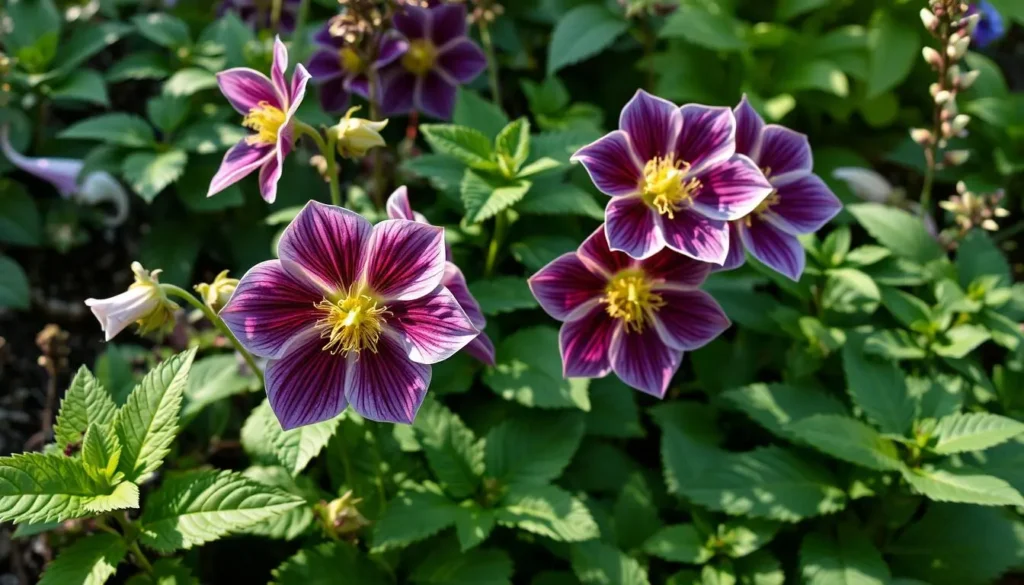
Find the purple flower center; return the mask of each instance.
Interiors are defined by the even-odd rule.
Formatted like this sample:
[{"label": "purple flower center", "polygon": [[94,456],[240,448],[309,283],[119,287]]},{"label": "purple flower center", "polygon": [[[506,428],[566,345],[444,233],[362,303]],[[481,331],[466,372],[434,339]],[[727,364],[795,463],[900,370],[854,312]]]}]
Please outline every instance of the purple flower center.
[{"label": "purple flower center", "polygon": [[255,107],[251,108],[243,120],[242,125],[255,131],[257,133],[247,137],[246,142],[250,145],[271,145],[276,144],[281,127],[284,123],[286,117],[283,111],[265,101],[260,101]]},{"label": "purple flower center", "polygon": [[638,269],[626,269],[616,274],[605,288],[605,294],[600,301],[606,305],[606,310],[609,316],[622,321],[627,329],[637,333],[642,332],[645,325],[653,320],[653,314],[666,304],[659,294],[652,292],[652,284],[644,272]]},{"label": "purple flower center", "polygon": [[351,352],[358,352],[367,349],[377,354],[377,344],[386,321],[385,317],[391,315],[386,306],[378,306],[379,300],[366,290],[358,289],[353,285],[345,298],[338,300],[324,299],[313,306],[326,314],[313,325],[321,331],[321,338],[328,340],[322,349],[334,355],[340,353],[344,356]]},{"label": "purple flower center", "polygon": [[661,215],[667,216],[670,220],[674,218],[674,212],[682,208],[699,192],[702,184],[696,177],[687,177],[691,166],[688,162],[681,160],[676,160],[674,153],[663,157],[657,157],[647,162],[643,171],[643,176],[640,187],[644,201]]},{"label": "purple flower center", "polygon": [[345,47],[339,50],[339,58],[342,69],[351,73],[361,73],[364,67],[363,60],[356,51],[349,47]]},{"label": "purple flower center", "polygon": [[404,68],[410,72],[418,76],[422,76],[432,70],[437,57],[437,49],[429,40],[423,39],[410,40],[408,51],[401,57],[401,63]]}]

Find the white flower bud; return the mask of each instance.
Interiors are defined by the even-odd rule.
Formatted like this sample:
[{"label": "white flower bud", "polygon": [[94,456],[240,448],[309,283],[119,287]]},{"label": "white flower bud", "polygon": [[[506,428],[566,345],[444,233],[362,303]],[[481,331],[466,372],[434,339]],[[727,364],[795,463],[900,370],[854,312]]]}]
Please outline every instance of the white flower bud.
[{"label": "white flower bud", "polygon": [[328,135],[336,141],[337,149],[340,156],[347,158],[360,157],[365,156],[368,151],[373,148],[385,146],[385,142],[380,133],[387,124],[387,120],[377,122],[359,118],[353,118],[352,114],[358,111],[359,107],[354,107],[348,111],[338,124],[327,130]]},{"label": "white flower bud", "polygon": [[157,269],[151,273],[145,270],[139,262],[132,262],[132,270],[135,275],[135,281],[126,292],[107,299],[97,299],[91,298],[84,301],[99,321],[108,342],[134,321],[139,327],[139,333],[143,335],[151,332],[169,329],[174,323],[173,312],[179,308],[175,303],[171,302],[160,287],[158,276],[161,271]]},{"label": "white flower bud", "polygon": [[922,55],[926,63],[927,63],[934,69],[938,69],[941,64],[942,58],[939,52],[933,48],[926,45],[922,50]]},{"label": "white flower bud", "polygon": [[920,17],[923,24],[925,28],[931,31],[935,30],[937,26],[938,22],[937,18],[930,10],[926,8],[922,8],[920,12]]}]

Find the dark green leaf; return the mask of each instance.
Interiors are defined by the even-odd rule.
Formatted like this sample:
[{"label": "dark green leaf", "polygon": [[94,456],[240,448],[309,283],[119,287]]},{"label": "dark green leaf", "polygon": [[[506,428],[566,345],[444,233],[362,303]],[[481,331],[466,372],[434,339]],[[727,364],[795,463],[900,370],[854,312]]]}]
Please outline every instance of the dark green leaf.
[{"label": "dark green leaf", "polygon": [[546,408],[576,408],[589,411],[590,405],[588,392],[589,380],[580,378],[563,379],[562,365],[558,350],[558,332],[553,328],[542,326],[520,330],[503,340],[497,351],[498,361],[495,367],[487,371],[483,379],[484,383],[500,396],[527,406]]},{"label": "dark green leaf", "polygon": [[529,288],[526,280],[518,277],[504,276],[483,280],[475,281],[470,286],[470,290],[480,305],[484,315],[495,315],[519,310],[536,308],[538,304]]},{"label": "dark green leaf", "polygon": [[556,24],[548,50],[548,62],[547,69],[548,75],[552,75],[561,68],[580,62],[599,53],[610,45],[628,26],[624,19],[603,6],[588,4],[575,7],[566,13]]},{"label": "dark green leaf", "polygon": [[60,138],[94,140],[109,144],[137,148],[143,148],[151,146],[155,143],[155,138],[149,125],[140,117],[123,113],[110,113],[86,119],[71,126],[59,134]]}]

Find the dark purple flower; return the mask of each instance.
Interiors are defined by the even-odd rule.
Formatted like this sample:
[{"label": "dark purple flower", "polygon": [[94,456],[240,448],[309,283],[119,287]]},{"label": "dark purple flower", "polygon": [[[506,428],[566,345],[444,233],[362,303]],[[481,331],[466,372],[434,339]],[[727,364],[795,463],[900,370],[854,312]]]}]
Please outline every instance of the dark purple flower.
[{"label": "dark purple flower", "polygon": [[641,261],[610,249],[603,224],[575,251],[560,256],[529,279],[530,288],[543,309],[555,319],[564,322],[559,335],[564,377],[600,378],[612,371],[628,385],[654,396],[663,397],[671,379],[681,363],[683,352],[694,350],[710,342],[730,326],[730,322],[716,301],[708,294],[698,289],[710,272],[711,265],[664,250]]},{"label": "dark purple flower", "polygon": [[981,18],[974,32],[971,36],[972,42],[977,48],[984,48],[1003,37],[1006,32],[1006,26],[1003,17],[993,5],[988,0],[981,0],[970,4],[967,15],[980,14]]},{"label": "dark purple flower", "polygon": [[805,251],[797,236],[816,232],[840,212],[842,204],[820,178],[812,173],[813,165],[811,149],[806,136],[778,125],[766,125],[744,96],[734,111],[737,123],[736,152],[748,155],[762,170],[773,188],[771,194],[747,216],[730,223],[730,246],[729,255],[722,269],[732,269],[744,264],[744,247],[758,260],[793,280],[799,280],[805,265]]},{"label": "dark purple flower", "polygon": [[641,259],[654,255],[665,247],[698,260],[720,264],[725,261],[729,245],[727,222],[745,216],[758,206],[771,191],[771,187],[758,168],[748,157],[735,153],[735,120],[730,109],[695,105],[678,106],[639,90],[621,112],[618,129],[577,151],[571,159],[584,165],[598,189],[611,197],[606,209],[606,230],[611,248]]},{"label": "dark purple flower", "polygon": [[350,404],[358,414],[375,421],[412,423],[431,380],[431,366],[450,357],[480,335],[452,292],[442,285],[445,269],[443,228],[402,220],[386,220],[374,226],[357,214],[343,208],[309,202],[285,230],[278,245],[280,259],[260,263],[243,276],[228,304],[218,313],[243,346],[256,356],[269,358],[265,377],[269,403],[285,430],[334,418]]},{"label": "dark purple flower", "polygon": [[[272,23],[272,0],[222,0],[218,10],[218,17],[228,12],[236,12],[241,20],[258,30],[269,29]],[[296,25],[298,13],[302,0],[282,0],[280,19],[276,32],[290,33],[294,31]]]},{"label": "dark purple flower", "polygon": [[408,50],[396,61],[381,71],[382,98],[381,105],[383,115],[388,116],[417,110],[440,119],[450,119],[453,113],[458,85],[470,82],[486,68],[486,57],[480,48],[466,36],[466,10],[463,4],[443,4],[429,8],[407,5],[393,17],[394,26],[408,41]]},{"label": "dark purple flower", "polygon": [[408,43],[397,31],[388,31],[381,40],[378,57],[371,67],[364,61],[357,51],[347,45],[343,38],[331,35],[329,23],[313,36],[320,49],[312,56],[309,65],[309,70],[315,83],[319,84],[321,104],[324,110],[331,113],[345,110],[348,106],[350,94],[355,93],[365,98],[369,98],[369,71],[383,68],[402,56],[408,48]]},{"label": "dark purple flower", "polygon": [[[469,290],[467,282],[462,272],[452,261],[452,251],[446,244],[446,265],[442,283],[454,296],[469,318],[473,326],[481,333],[463,349],[476,359],[487,365],[495,366],[495,347],[487,334],[483,332],[486,326],[486,321],[479,304]],[[389,219],[403,219],[430,225],[423,215],[413,211],[409,202],[407,188],[403,185],[389,197],[386,207]]]}]

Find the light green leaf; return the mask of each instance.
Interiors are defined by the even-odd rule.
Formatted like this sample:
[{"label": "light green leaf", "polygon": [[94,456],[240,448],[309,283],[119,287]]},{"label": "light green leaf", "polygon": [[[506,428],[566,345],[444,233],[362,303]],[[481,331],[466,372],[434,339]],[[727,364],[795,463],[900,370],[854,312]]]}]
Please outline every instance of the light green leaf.
[{"label": "light green leaf", "polygon": [[93,56],[116,42],[132,29],[128,26],[117,22],[105,22],[101,23],[91,22],[88,26],[76,27],[70,38],[59,46],[57,55],[51,66],[63,72],[70,72]]},{"label": "light green leaf", "polygon": [[574,573],[583,585],[649,585],[648,573],[637,561],[611,546],[597,541],[574,544],[571,548],[571,562]]},{"label": "light green leaf", "polygon": [[828,271],[828,276],[822,296],[822,305],[827,309],[842,314],[872,313],[876,310],[881,300],[881,293],[876,283],[870,276],[859,270],[851,268],[841,268]]},{"label": "light green leaf", "polygon": [[596,55],[613,43],[618,36],[626,30],[628,25],[622,17],[613,13],[602,5],[586,4],[574,8],[561,17],[556,24],[548,49],[548,62],[547,69],[548,75],[552,75],[561,68],[574,64]]},{"label": "light green leaf", "polygon": [[190,37],[187,24],[174,16],[165,13],[155,12],[148,14],[134,16],[133,21],[139,33],[149,40],[163,47],[173,49],[190,44]]},{"label": "light green leaf", "polygon": [[512,276],[501,276],[483,280],[474,281],[470,286],[470,291],[480,305],[481,309],[485,315],[494,315],[511,312],[518,310],[536,308],[538,304],[527,283],[526,279]]},{"label": "light green leaf", "polygon": [[614,438],[635,438],[644,436],[645,432],[636,400],[636,393],[616,377],[608,376],[604,378],[591,380],[590,389],[591,409],[585,418],[587,435]]},{"label": "light green leaf", "polygon": [[287,431],[283,430],[268,401],[264,400],[251,413],[242,430],[242,443],[247,452],[260,462],[279,465],[295,476],[305,469],[309,462],[320,453],[336,432],[342,416]]},{"label": "light green leaf", "polygon": [[436,188],[442,191],[454,193],[458,196],[462,181],[466,171],[466,165],[457,159],[438,154],[422,154],[417,157],[405,160],[401,167],[414,175],[428,180]]},{"label": "light green leaf", "polygon": [[193,577],[188,567],[183,565],[182,559],[170,558],[157,559],[152,563],[153,569],[151,574],[140,572],[127,581],[126,585],[200,585],[199,580]]},{"label": "light green leaf", "polygon": [[782,21],[789,20],[800,15],[817,9],[828,4],[829,0],[780,0],[776,6],[776,19]]},{"label": "light green leaf", "polygon": [[597,538],[601,532],[585,504],[567,492],[554,485],[512,485],[500,503],[497,515],[497,522],[502,525],[515,527],[556,540],[566,542],[579,542]]},{"label": "light green leaf", "polygon": [[531,236],[519,242],[513,243],[510,247],[512,255],[531,273],[535,272],[559,256],[570,251],[575,251],[578,246],[578,242],[566,236]]},{"label": "light green leaf", "polygon": [[116,485],[109,494],[96,496],[89,501],[85,505],[86,510],[95,514],[100,514],[116,510],[131,509],[135,509],[139,508],[139,487],[134,483],[126,481]]},{"label": "light green leaf", "polygon": [[422,124],[420,129],[434,153],[452,157],[473,168],[480,169],[495,169],[494,153],[490,139],[481,132],[473,128],[449,124]]},{"label": "light green leaf", "polygon": [[0,520],[22,523],[38,523],[67,520],[88,515],[98,503],[102,507],[101,496],[109,492],[89,476],[81,460],[58,455],[46,455],[39,453],[26,453],[0,459]]},{"label": "light green leaf", "polygon": [[493,427],[487,436],[485,455],[487,475],[508,484],[546,484],[558,478],[572,459],[582,439],[584,428],[583,418],[579,413],[571,411],[531,412],[508,419]]},{"label": "light green leaf", "polygon": [[517,174],[517,178],[527,178],[536,175],[542,174],[551,170],[559,169],[563,166],[562,163],[552,158],[545,157],[534,161],[519,170]]},{"label": "light green leaf", "polygon": [[456,547],[446,543],[442,547],[432,549],[428,555],[413,568],[409,578],[412,583],[427,585],[449,585],[454,584],[477,585],[510,585],[513,571],[513,563],[506,552],[499,550],[477,550],[470,554],[464,554]]},{"label": "light green leaf", "polygon": [[920,322],[928,323],[931,319],[931,309],[924,301],[899,289],[887,287],[881,289],[883,303],[886,308],[899,322],[908,327]]},{"label": "light green leaf", "polygon": [[110,425],[91,424],[84,436],[82,450],[82,461],[87,471],[98,483],[109,486],[116,473],[122,449],[117,437]]},{"label": "light green leaf", "polygon": [[884,360],[900,361],[905,360],[921,360],[927,357],[927,351],[922,347],[923,341],[919,342],[913,335],[905,330],[900,329],[896,330],[883,330],[872,333],[864,339],[863,351],[867,354],[878,357]]},{"label": "light green leaf", "polygon": [[[888,11],[880,11],[879,17],[873,22],[869,32],[869,64],[867,84],[867,99],[874,98],[899,85],[909,74],[920,55],[921,43],[916,27],[910,26],[893,18]],[[894,253],[901,253],[897,248],[893,248]]]},{"label": "light green leaf", "polygon": [[54,428],[54,434],[58,448],[62,450],[72,444],[81,444],[85,433],[90,425],[105,425],[113,422],[117,407],[109,395],[85,366],[81,366],[76,374],[62,400]]},{"label": "light green leaf", "polygon": [[340,575],[354,585],[386,585],[392,582],[367,556],[352,545],[344,542],[327,542],[314,547],[301,550],[273,571],[274,585],[338,585],[338,580]]},{"label": "light green leaf", "polygon": [[459,507],[443,495],[434,491],[405,491],[389,502],[386,510],[375,526],[373,540],[373,551],[377,552],[400,547],[425,539],[453,525],[460,511]]},{"label": "light green leaf", "polygon": [[776,435],[791,436],[789,425],[816,414],[847,415],[846,408],[834,397],[818,390],[803,388],[780,384],[755,384],[726,392],[721,395],[727,402],[739,409],[756,422]]},{"label": "light green leaf", "polygon": [[804,538],[800,551],[801,573],[805,584],[810,585],[888,585],[891,578],[890,572],[881,555],[869,538],[860,531],[851,526],[844,524],[838,527],[838,534],[834,537],[828,534],[810,534]]},{"label": "light green leaf", "polygon": [[713,557],[715,551],[705,548],[706,538],[700,534],[693,524],[682,524],[665,527],[644,543],[643,549],[646,553],[659,558],[673,562],[691,564],[704,564]]},{"label": "light green leaf", "polygon": [[513,182],[495,177],[482,175],[471,170],[467,170],[460,185],[461,198],[466,210],[466,218],[471,223],[478,223],[490,218],[515,204],[523,198],[531,188],[531,182],[524,180],[517,180]]},{"label": "light green leaf", "polygon": [[483,382],[500,396],[527,406],[545,408],[575,408],[589,411],[590,405],[588,393],[589,380],[580,378],[563,379],[562,374],[562,365],[558,350],[558,331],[548,326],[539,326],[520,330],[504,339],[497,350],[498,364],[483,375]]},{"label": "light green leaf", "polygon": [[632,551],[638,548],[663,526],[654,494],[642,472],[632,472],[629,476],[615,500],[612,510],[612,519],[614,523],[614,542],[623,550]]},{"label": "light green leaf", "polygon": [[472,496],[478,489],[484,469],[484,445],[462,421],[459,417],[436,400],[427,400],[420,408],[413,426],[428,462],[436,478],[450,495],[455,498],[466,498]]},{"label": "light green leaf", "polygon": [[719,526],[719,538],[724,544],[723,549],[726,554],[733,558],[741,558],[750,555],[763,547],[771,541],[782,526],[775,522],[740,519],[732,519]]},{"label": "light green leaf", "polygon": [[664,468],[666,483],[670,493],[683,495],[696,478],[700,477],[711,467],[726,456],[726,452],[717,446],[721,439],[719,430],[715,423],[715,414],[707,405],[678,402],[656,406],[651,412],[655,422],[662,429],[661,457]]},{"label": "light green leaf", "polygon": [[516,211],[525,214],[548,215],[575,215],[597,219],[603,219],[604,211],[589,192],[570,183],[564,183],[557,177],[553,179],[546,177],[535,182],[523,198],[515,206]]},{"label": "light green leaf", "polygon": [[959,243],[957,248],[956,265],[959,283],[962,287],[967,288],[980,277],[994,276],[998,277],[998,283],[1004,286],[1012,284],[1011,267],[1005,255],[987,234],[983,230],[973,229]]},{"label": "light green leaf", "polygon": [[159,154],[146,152],[133,153],[125,159],[122,168],[122,173],[135,192],[148,203],[152,202],[160,192],[179,179],[184,172],[188,159],[188,154],[181,150],[170,150]]},{"label": "light green leaf", "polygon": [[56,100],[65,100],[78,101],[110,107],[109,98],[103,76],[93,69],[78,69],[73,71],[52,88],[50,97]]},{"label": "light green leaf", "polygon": [[791,424],[788,428],[794,435],[811,447],[837,458],[869,468],[881,471],[900,470],[903,466],[894,443],[878,434],[875,430],[863,423],[852,418],[834,415],[814,415]]},{"label": "light green leaf", "polygon": [[30,293],[28,279],[20,265],[9,257],[0,255],[0,272],[4,277],[0,282],[0,307],[16,309],[28,309],[30,305]]},{"label": "light green leaf", "polygon": [[155,144],[155,137],[148,123],[143,119],[135,115],[122,113],[111,113],[85,119],[67,128],[59,134],[60,138],[72,139],[95,140],[108,144],[133,148],[146,148]]},{"label": "light green leaf", "polygon": [[496,511],[483,508],[473,500],[465,500],[460,506],[455,518],[456,533],[459,541],[461,550],[465,552],[477,546],[486,540],[492,531],[496,522]]},{"label": "light green leaf", "polygon": [[199,470],[178,474],[171,477],[147,499],[145,510],[139,520],[142,544],[164,553],[193,547],[270,520],[304,503],[301,498],[250,480],[233,471]]},{"label": "light green leaf", "polygon": [[120,562],[125,558],[127,551],[125,541],[117,535],[108,533],[96,533],[84,537],[60,552],[56,559],[47,565],[38,585],[101,585],[114,575]]},{"label": "light green leaf", "polygon": [[983,505],[1003,505],[1024,506],[1024,497],[1006,481],[991,475],[985,475],[969,468],[955,468],[945,465],[927,469],[907,469],[903,471],[903,477],[915,490],[931,500]]},{"label": "light green leaf", "polygon": [[[315,486],[310,478],[301,476],[293,478],[289,470],[278,466],[263,466],[255,465],[248,468],[243,472],[244,476],[262,484],[276,488],[305,499],[310,504],[317,504],[322,496],[321,491]],[[254,534],[278,540],[293,540],[305,534],[314,522],[313,506],[296,507],[265,522],[257,524],[240,531],[246,534]]]},{"label": "light green leaf", "polygon": [[658,35],[662,38],[681,38],[698,46],[713,50],[728,51],[737,51],[746,48],[746,43],[738,33],[739,23],[732,15],[724,13],[723,5],[709,3],[704,5],[682,4],[668,19]]},{"label": "light green leaf", "polygon": [[[178,148],[201,154],[209,154],[223,152],[247,136],[248,132],[245,128],[239,125],[202,121],[185,127],[178,134],[174,143]],[[207,198],[204,190],[201,194],[202,199],[218,200],[224,196],[222,191],[216,198]],[[214,167],[205,181],[209,182],[218,167]],[[191,167],[189,175],[194,171]]]},{"label": "light green leaf", "polygon": [[158,95],[148,100],[146,104],[147,116],[154,126],[166,134],[173,133],[188,116],[190,105],[188,99],[167,95]]},{"label": "light green leaf", "polygon": [[983,450],[1008,441],[1024,432],[1024,424],[1008,417],[987,413],[952,414],[941,419],[932,434],[937,438],[937,443],[931,448],[935,453],[946,454]]},{"label": "light green leaf", "polygon": [[463,87],[459,88],[452,120],[454,124],[479,130],[490,140],[494,139],[498,134],[510,121],[502,109],[489,100],[482,98],[478,93]]},{"label": "light green leaf", "polygon": [[571,155],[584,146],[601,137],[601,133],[593,129],[576,128],[567,130],[554,132],[544,132],[532,137],[531,142],[531,154],[538,159],[551,158],[564,164],[568,164]]},{"label": "light green leaf", "polygon": [[781,69],[777,83],[780,90],[792,92],[815,90],[829,93],[841,98],[848,96],[849,92],[849,80],[838,64],[829,59],[816,59],[809,61],[800,61],[789,64]]},{"label": "light green leaf", "polygon": [[936,240],[928,233],[920,219],[901,209],[876,203],[860,203],[846,206],[846,210],[850,212],[869,234],[897,255],[920,264],[924,264],[937,259],[945,257],[945,253]]},{"label": "light green leaf", "polygon": [[966,357],[979,346],[993,337],[988,329],[977,325],[965,324],[956,326],[945,333],[942,339],[932,346],[932,350],[938,355],[949,358],[958,359]]},{"label": "light green leaf", "polygon": [[165,81],[162,90],[164,94],[181,97],[191,96],[201,91],[216,88],[217,84],[216,75],[207,70],[194,67],[189,67],[177,71],[169,78]]},{"label": "light green leaf", "polygon": [[895,362],[885,361],[867,356],[862,353],[863,337],[859,334],[851,333],[849,338],[843,349],[843,365],[849,394],[852,399],[883,432],[902,435],[908,431],[914,419],[916,406],[908,391],[904,375]]},{"label": "light green leaf", "polygon": [[241,393],[249,389],[251,380],[240,374],[238,360],[235,354],[223,354],[206,357],[195,362],[192,366],[188,384],[184,396],[185,400],[182,410],[182,420],[189,420],[207,406],[230,396]]},{"label": "light green leaf", "polygon": [[530,148],[530,124],[527,118],[519,118],[506,126],[498,135],[495,141],[495,151],[498,157],[499,166],[506,177],[511,178],[517,175],[520,169],[529,156]]},{"label": "light green leaf", "polygon": [[42,240],[42,221],[34,200],[22,186],[15,182],[7,180],[0,180],[0,242],[21,246],[38,246]]},{"label": "light green leaf", "polygon": [[164,56],[157,52],[139,52],[130,54],[110,67],[106,74],[106,79],[112,83],[130,80],[155,79],[163,79],[171,74]]},{"label": "light green leaf", "polygon": [[191,366],[197,350],[191,349],[170,358],[154,368],[130,394],[127,402],[117,413],[114,420],[114,427],[123,448],[118,469],[124,473],[126,478],[133,481],[159,468],[178,432],[179,409]]}]

